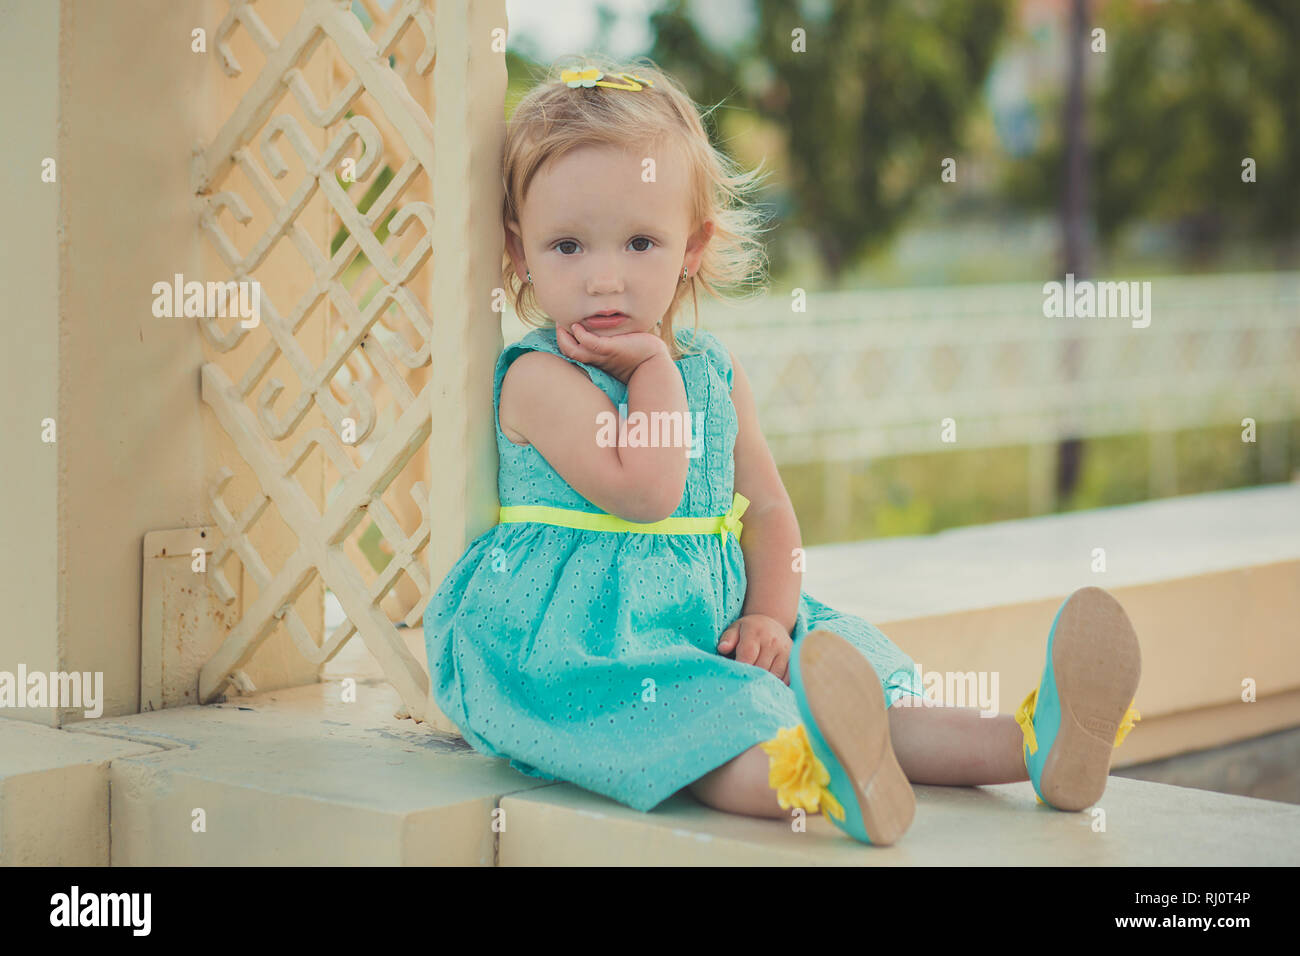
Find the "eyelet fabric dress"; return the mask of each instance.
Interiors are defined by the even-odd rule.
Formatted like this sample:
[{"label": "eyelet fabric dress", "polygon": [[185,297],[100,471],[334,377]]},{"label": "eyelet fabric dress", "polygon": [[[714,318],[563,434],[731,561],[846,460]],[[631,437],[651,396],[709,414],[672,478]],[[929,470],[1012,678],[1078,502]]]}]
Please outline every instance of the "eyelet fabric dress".
[{"label": "eyelet fabric dress", "polygon": [[[751,747],[802,721],[793,691],[776,674],[718,654],[716,642],[741,613],[747,587],[743,551],[735,535],[588,530],[540,522],[501,522],[476,537],[445,577],[424,611],[424,633],[435,702],[471,746],[531,777],[569,782],[644,812]],[[686,392],[694,441],[682,500],[672,517],[715,517],[727,514],[735,501],[733,452],[739,426],[731,397],[732,367],[728,351],[712,333],[682,329],[676,335],[688,354],[677,362]],[[598,514],[603,512],[573,489],[531,444],[515,445],[501,430],[498,413],[502,381],[511,361],[530,350],[546,350],[581,367],[617,408],[627,401],[627,386],[604,371],[565,356],[558,347],[554,327],[536,328],[500,353],[493,382],[501,506],[544,506]],[[888,706],[904,695],[924,696],[913,661],[870,622],[836,611],[801,591],[793,641],[823,626],[859,647],[880,677]]]}]

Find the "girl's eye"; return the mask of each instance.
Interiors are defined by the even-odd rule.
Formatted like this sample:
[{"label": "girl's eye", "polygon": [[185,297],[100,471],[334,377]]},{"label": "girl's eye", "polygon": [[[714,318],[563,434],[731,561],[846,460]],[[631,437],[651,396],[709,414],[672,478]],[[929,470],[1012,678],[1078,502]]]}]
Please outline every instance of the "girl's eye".
[{"label": "girl's eye", "polygon": [[[575,246],[578,244],[573,240],[563,240],[553,247],[563,255],[570,255],[571,253],[565,252],[563,247],[568,246]],[[654,241],[646,237],[636,237],[628,243],[645,242],[649,244],[646,248],[639,248],[634,251],[645,252],[654,246]]]}]

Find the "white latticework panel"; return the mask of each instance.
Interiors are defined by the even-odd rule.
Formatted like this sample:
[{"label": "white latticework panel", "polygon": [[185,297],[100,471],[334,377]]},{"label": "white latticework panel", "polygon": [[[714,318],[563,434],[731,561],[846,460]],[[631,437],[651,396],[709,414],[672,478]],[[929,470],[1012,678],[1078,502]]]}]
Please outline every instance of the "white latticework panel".
[{"label": "white latticework panel", "polygon": [[[194,175],[202,228],[232,280],[260,282],[261,322],[248,329],[236,318],[202,318],[202,329],[216,356],[202,367],[202,394],[256,485],[235,510],[226,503],[232,468],[216,470],[210,510],[223,535],[209,568],[209,582],[224,601],[234,602],[237,591],[226,571],[238,560],[245,588],[242,617],[200,675],[200,700],[213,700],[278,625],[286,629],[298,651],[312,663],[328,662],[355,633],[361,636],[402,698],[406,712],[422,721],[430,710],[427,673],[402,640],[396,624],[416,625],[431,592],[431,486],[427,483],[434,380],[439,364],[434,353],[435,165],[432,78],[436,63],[434,0],[398,0],[388,12],[370,0],[282,0],[274,9],[251,0],[231,0],[213,40],[224,70],[245,85],[212,143],[195,158]],[[326,640],[305,622],[296,602],[318,577],[336,595],[348,621]],[[296,540],[270,560],[257,550],[255,530],[261,522],[280,522],[279,542]],[[287,8],[297,15],[273,36],[271,13],[284,16]],[[448,1],[463,27],[469,0]],[[449,401],[462,408],[468,399],[450,385]],[[257,73],[243,62],[262,58]],[[456,542],[438,542],[442,555]]]}]

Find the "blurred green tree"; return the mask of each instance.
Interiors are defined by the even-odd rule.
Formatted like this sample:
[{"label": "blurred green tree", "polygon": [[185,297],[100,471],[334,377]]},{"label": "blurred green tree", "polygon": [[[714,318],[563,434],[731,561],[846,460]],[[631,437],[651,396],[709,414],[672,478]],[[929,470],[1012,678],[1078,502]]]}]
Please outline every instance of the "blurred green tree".
[{"label": "blurred green tree", "polygon": [[687,0],[671,0],[651,17],[655,40],[649,56],[680,79],[698,102],[721,103],[753,111],[785,132],[787,188],[792,195],[786,224],[802,226],[812,238],[832,284],[859,257],[876,251],[893,236],[923,192],[940,182],[942,160],[960,155],[965,116],[975,106],[1009,15],[1012,0],[821,0],[796,3],[754,0],[756,29],[724,51],[706,44],[689,15]]},{"label": "blurred green tree", "polygon": [[[1106,28],[1107,52],[1091,54],[1098,76],[1090,91],[1088,112],[1091,204],[1098,242],[1111,247],[1127,225],[1143,220],[1172,223],[1192,259],[1206,260],[1232,235],[1276,241],[1282,257],[1300,229],[1300,204],[1295,182],[1300,160],[1300,4],[1294,0],[1225,0],[1155,4],[1141,0],[1111,0],[1092,14],[1092,26]],[[1008,166],[1005,184],[1007,197],[1023,208],[1054,208],[1059,201],[1064,147],[1062,128],[1046,123],[1044,139],[1033,154]],[[1242,161],[1248,157],[1256,162],[1256,183],[1242,182]]]}]

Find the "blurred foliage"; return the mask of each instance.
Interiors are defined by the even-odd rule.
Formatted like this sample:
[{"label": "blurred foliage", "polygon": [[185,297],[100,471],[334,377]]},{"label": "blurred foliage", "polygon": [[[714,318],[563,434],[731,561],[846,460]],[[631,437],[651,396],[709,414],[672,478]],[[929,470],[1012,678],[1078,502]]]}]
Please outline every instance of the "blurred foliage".
[{"label": "blurred foliage", "polygon": [[[656,39],[649,56],[679,79],[699,103],[724,103],[769,121],[784,132],[786,188],[797,198],[787,205],[786,224],[802,226],[813,239],[829,279],[834,283],[854,260],[886,245],[926,189],[939,183],[942,159],[959,156],[967,114],[978,105],[981,88],[1012,10],[1011,0],[921,0],[905,4],[884,0],[824,0],[818,4],[755,0],[757,28],[729,51],[716,50],[703,40],[687,12],[688,0],[671,0],[650,18]],[[804,30],[803,50],[795,50],[794,30]]]},{"label": "blurred foliage", "polygon": [[[1185,246],[1200,260],[1217,253],[1227,237],[1292,238],[1300,226],[1300,208],[1294,179],[1300,167],[1300,4],[1297,0],[1223,0],[1153,4],[1139,0],[1110,0],[1091,22],[1106,29],[1106,53],[1088,53],[1090,106],[1087,117],[1087,145],[1091,154],[1089,197],[1100,242],[1111,247],[1125,226],[1143,220],[1174,224]],[[1064,148],[1060,122],[1043,123],[1046,136],[1035,154],[1007,166],[1003,183],[1005,198],[1021,208],[1054,209],[1058,201]],[[1257,182],[1242,182],[1243,158],[1255,159]],[[1043,99],[1059,112],[1062,91],[1054,90]]]},{"label": "blurred foliage", "polygon": [[[804,546],[901,535],[931,534],[950,528],[1030,517],[1030,453],[1026,445],[1005,448],[967,449],[877,459],[866,463],[830,463],[780,466],[779,471],[797,514]],[[1258,443],[1242,443],[1237,424],[1183,430],[1175,434],[1177,495],[1198,494],[1288,481],[1300,472],[1300,419],[1268,423]],[[1150,435],[1130,434],[1087,439],[1079,483],[1055,511],[1066,512],[1131,504],[1152,499]],[[827,514],[826,470],[850,468],[850,514]],[[1279,443],[1284,450],[1271,465],[1265,461],[1264,441]]]},{"label": "blurred foliage", "polygon": [[376,574],[381,573],[392,559],[394,553],[392,547],[384,537],[378,525],[371,521],[357,542],[358,549],[367,560]]},{"label": "blurred foliage", "polygon": [[[374,202],[388,186],[396,174],[389,165],[384,165],[367,188],[357,204],[357,211],[362,214],[367,213]],[[397,211],[395,207],[389,211],[375,229],[374,235],[377,243],[381,245],[386,241],[389,235],[389,225]],[[341,225],[332,237],[330,247],[330,256],[335,255],[348,237],[349,231],[345,225]],[[358,183],[346,181],[336,172],[336,183],[346,192]],[[354,262],[359,262],[363,265],[369,261],[364,252],[359,252]]]}]

